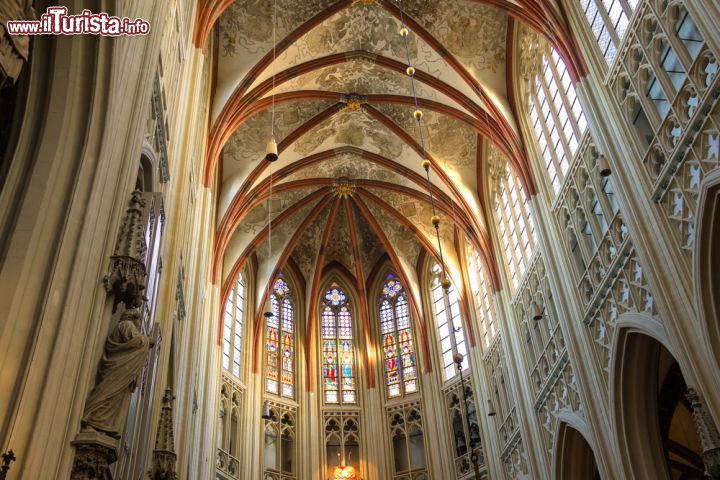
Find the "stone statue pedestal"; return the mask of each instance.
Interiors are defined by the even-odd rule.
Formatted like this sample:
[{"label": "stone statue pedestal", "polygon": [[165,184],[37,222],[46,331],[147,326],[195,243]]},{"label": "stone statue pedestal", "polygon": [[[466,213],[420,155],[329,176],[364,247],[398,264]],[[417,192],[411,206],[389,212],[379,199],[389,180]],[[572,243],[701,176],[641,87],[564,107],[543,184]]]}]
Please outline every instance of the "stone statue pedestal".
[{"label": "stone statue pedestal", "polygon": [[81,431],[70,444],[76,449],[75,459],[70,478],[73,480],[102,480],[107,477],[105,476],[109,466],[117,460],[119,440],[110,437],[100,432],[92,431]]}]

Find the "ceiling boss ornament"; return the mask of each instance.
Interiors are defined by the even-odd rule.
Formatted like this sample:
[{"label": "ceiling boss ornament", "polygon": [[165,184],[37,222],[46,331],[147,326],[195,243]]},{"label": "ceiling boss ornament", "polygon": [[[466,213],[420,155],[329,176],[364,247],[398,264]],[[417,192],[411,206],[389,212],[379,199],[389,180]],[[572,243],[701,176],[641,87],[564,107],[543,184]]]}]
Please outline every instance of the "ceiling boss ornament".
[{"label": "ceiling boss ornament", "polygon": [[341,197],[348,197],[353,195],[357,187],[354,182],[349,179],[345,177],[341,177],[334,182],[333,187],[336,194]]},{"label": "ceiling boss ornament", "polygon": [[344,103],[344,108],[350,111],[359,111],[363,105],[367,104],[367,98],[361,96],[357,94],[351,94],[347,95],[344,95],[340,101]]}]

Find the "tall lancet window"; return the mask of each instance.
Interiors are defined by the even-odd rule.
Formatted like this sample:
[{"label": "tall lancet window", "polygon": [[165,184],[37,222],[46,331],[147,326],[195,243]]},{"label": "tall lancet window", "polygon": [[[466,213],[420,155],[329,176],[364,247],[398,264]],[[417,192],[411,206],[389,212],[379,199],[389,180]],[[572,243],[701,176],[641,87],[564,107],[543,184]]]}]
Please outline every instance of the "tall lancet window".
[{"label": "tall lancet window", "polygon": [[441,284],[442,270],[440,265],[434,263],[432,270],[431,293],[436,323],[438,331],[444,376],[444,380],[450,380],[458,374],[453,358],[456,353],[460,353],[465,357],[462,364],[464,371],[469,367],[469,360],[467,354],[467,347],[459,304],[459,297],[453,285],[447,290],[447,295]]},{"label": "tall lancet window", "polygon": [[593,35],[607,63],[611,65],[616,56],[618,48],[625,35],[630,20],[640,0],[581,0],[580,5],[583,10],[591,29]]},{"label": "tall lancet window", "polygon": [[341,289],[334,287],[325,293],[321,312],[323,375],[323,386],[326,403],[335,404],[357,404],[353,331],[351,311],[347,296]]},{"label": "tall lancet window", "polygon": [[556,50],[547,45],[541,45],[540,50],[543,54],[542,69],[535,77],[535,83],[529,96],[530,118],[537,138],[548,179],[555,193],[558,192],[578,148],[580,139],[587,127],[587,122],[568,71],[564,62]]},{"label": "tall lancet window", "polygon": [[241,374],[242,347],[245,300],[245,285],[243,275],[239,274],[235,284],[225,304],[225,308],[223,326],[223,352],[222,361],[223,369],[231,373],[235,378],[240,378]]},{"label": "tall lancet window", "polygon": [[483,267],[479,253],[472,246],[468,246],[467,251],[467,255],[471,290],[475,299],[475,306],[481,326],[482,344],[484,349],[488,348],[497,332],[496,326],[494,320],[494,308],[491,289],[490,291],[490,282]]},{"label": "tall lancet window", "polygon": [[272,316],[267,317],[266,334],[266,392],[274,394],[278,394],[284,397],[293,398],[294,394],[294,324],[292,294],[286,281],[281,277],[275,281],[270,299]]},{"label": "tall lancet window", "polygon": [[528,199],[520,182],[505,159],[500,156],[496,149],[492,149],[490,156],[490,164],[493,171],[494,193],[494,202],[498,231],[505,257],[505,266],[510,285],[513,290],[519,285],[536,244],[534,224],[530,211]]},{"label": "tall lancet window", "polygon": [[380,331],[382,338],[382,346],[384,355],[385,375],[388,397],[392,398],[417,392],[417,379],[412,332],[407,296],[400,282],[394,275],[389,274],[381,292],[379,309],[380,325]]}]

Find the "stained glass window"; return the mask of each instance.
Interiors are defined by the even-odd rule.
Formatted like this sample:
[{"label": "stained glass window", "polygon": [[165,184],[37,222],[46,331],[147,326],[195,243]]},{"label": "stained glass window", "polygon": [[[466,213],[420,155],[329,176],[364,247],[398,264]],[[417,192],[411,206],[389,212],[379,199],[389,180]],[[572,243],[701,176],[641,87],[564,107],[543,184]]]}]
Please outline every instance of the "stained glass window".
[{"label": "stained glass window", "polygon": [[540,48],[543,55],[541,72],[536,75],[534,89],[529,96],[530,117],[538,143],[550,184],[557,194],[569,169],[570,164],[579,146],[579,140],[585,131],[587,123],[569,74],[564,62],[556,50],[546,45]]},{"label": "stained glass window", "polygon": [[464,358],[462,365],[463,371],[469,367],[469,362],[466,342],[459,304],[459,298],[455,289],[451,284],[446,294],[441,284],[442,270],[439,264],[435,264],[432,269],[431,295],[436,323],[438,331],[444,376],[444,380],[450,380],[458,374],[453,356],[457,353],[463,354]]},{"label": "stained glass window", "polygon": [[243,276],[240,274],[225,304],[225,308],[223,322],[223,350],[222,362],[223,368],[237,378],[241,377],[242,341],[244,314],[245,288]]},{"label": "stained glass window", "polygon": [[294,322],[292,296],[288,283],[280,276],[273,285],[273,292],[270,297],[270,311],[272,315],[266,317],[266,389],[268,393],[278,394],[284,397],[293,398],[294,394]]},{"label": "stained glass window", "polygon": [[383,285],[379,308],[380,326],[387,391],[388,397],[392,398],[417,392],[417,376],[412,331],[406,294],[400,282],[394,275],[390,274]]},{"label": "stained glass window", "polygon": [[353,404],[357,402],[352,317],[346,294],[338,288],[332,288],[325,294],[321,314],[323,387],[326,402],[336,404]]}]

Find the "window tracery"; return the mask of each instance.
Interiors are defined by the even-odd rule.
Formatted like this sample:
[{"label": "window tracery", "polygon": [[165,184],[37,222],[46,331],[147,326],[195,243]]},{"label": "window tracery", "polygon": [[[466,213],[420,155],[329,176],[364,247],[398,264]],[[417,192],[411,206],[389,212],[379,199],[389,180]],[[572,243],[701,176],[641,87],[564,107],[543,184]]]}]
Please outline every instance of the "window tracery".
[{"label": "window tracery", "polygon": [[294,321],[292,295],[287,281],[281,276],[274,281],[270,302],[272,315],[266,318],[266,392],[274,394],[278,394],[284,397],[294,398]]},{"label": "window tracery", "polygon": [[244,314],[245,306],[245,281],[242,273],[239,274],[234,286],[225,304],[223,323],[223,340],[222,361],[223,369],[229,372],[236,378],[241,379]]},{"label": "window tracery", "polygon": [[469,366],[468,352],[460,310],[458,295],[452,283],[447,291],[441,286],[442,270],[441,265],[433,264],[431,271],[432,275],[431,282],[431,298],[440,344],[440,350],[444,376],[444,380],[452,380],[458,373],[453,358],[456,353],[461,353],[464,357],[462,364],[463,370],[467,370]]},{"label": "window tracery", "polygon": [[565,63],[555,49],[543,42],[539,44],[536,54],[542,56],[540,68],[535,74],[529,89],[528,104],[530,118],[550,185],[557,194],[569,169],[570,164],[578,149],[580,141],[587,127],[587,122]]},{"label": "window tracery", "polygon": [[[485,461],[476,405],[473,389],[468,379],[462,386],[459,382],[444,390],[444,397],[453,439],[454,462],[455,466],[456,478],[464,478],[473,471],[472,460],[473,452],[477,457],[477,462],[480,469],[484,468]],[[464,387],[467,400],[467,411],[463,399],[462,387]]]},{"label": "window tracery", "polygon": [[324,301],[321,308],[322,366],[324,398],[326,403],[335,404],[357,404],[357,387],[356,382],[352,315],[347,295],[339,287],[333,287],[324,294]]},{"label": "window tracery", "polygon": [[490,288],[490,283],[484,270],[480,256],[478,251],[470,245],[467,246],[467,258],[469,270],[470,285],[475,301],[475,305],[481,329],[483,349],[488,349],[497,332],[494,318],[495,314],[492,295]]},{"label": "window tracery", "polygon": [[360,430],[360,413],[356,411],[326,411],[323,416],[324,424],[325,455],[327,478],[333,478],[333,470],[339,466],[346,466],[353,467],[359,474],[360,470],[361,441]]},{"label": "window tracery", "polygon": [[488,157],[493,189],[493,200],[499,236],[505,258],[505,268],[510,284],[513,289],[518,286],[535,247],[536,241],[534,224],[527,197],[522,186],[507,161],[493,146]]},{"label": "window tracery", "polygon": [[296,476],[295,458],[296,454],[295,450],[297,434],[297,412],[295,407],[288,406],[270,401],[270,418],[264,420],[263,476],[264,480],[295,480]]},{"label": "window tracery", "polygon": [[394,479],[399,480],[411,479],[416,480],[428,480],[423,428],[423,418],[420,401],[388,408],[387,413],[388,426],[393,445]]},{"label": "window tracery", "polygon": [[217,451],[216,468],[229,478],[238,479],[240,474],[240,465],[241,417],[243,404],[244,390],[227,374],[223,374],[220,396],[220,408],[218,417],[217,436]]},{"label": "window tracery", "polygon": [[379,301],[379,312],[381,343],[384,357],[385,379],[388,398],[400,397],[405,394],[411,394],[418,391],[413,336],[408,302],[406,293],[398,278],[390,273],[383,285]]},{"label": "window tracery", "polygon": [[612,64],[617,54],[618,49],[624,37],[639,0],[581,0],[580,5],[589,25],[595,40],[608,65]]}]

